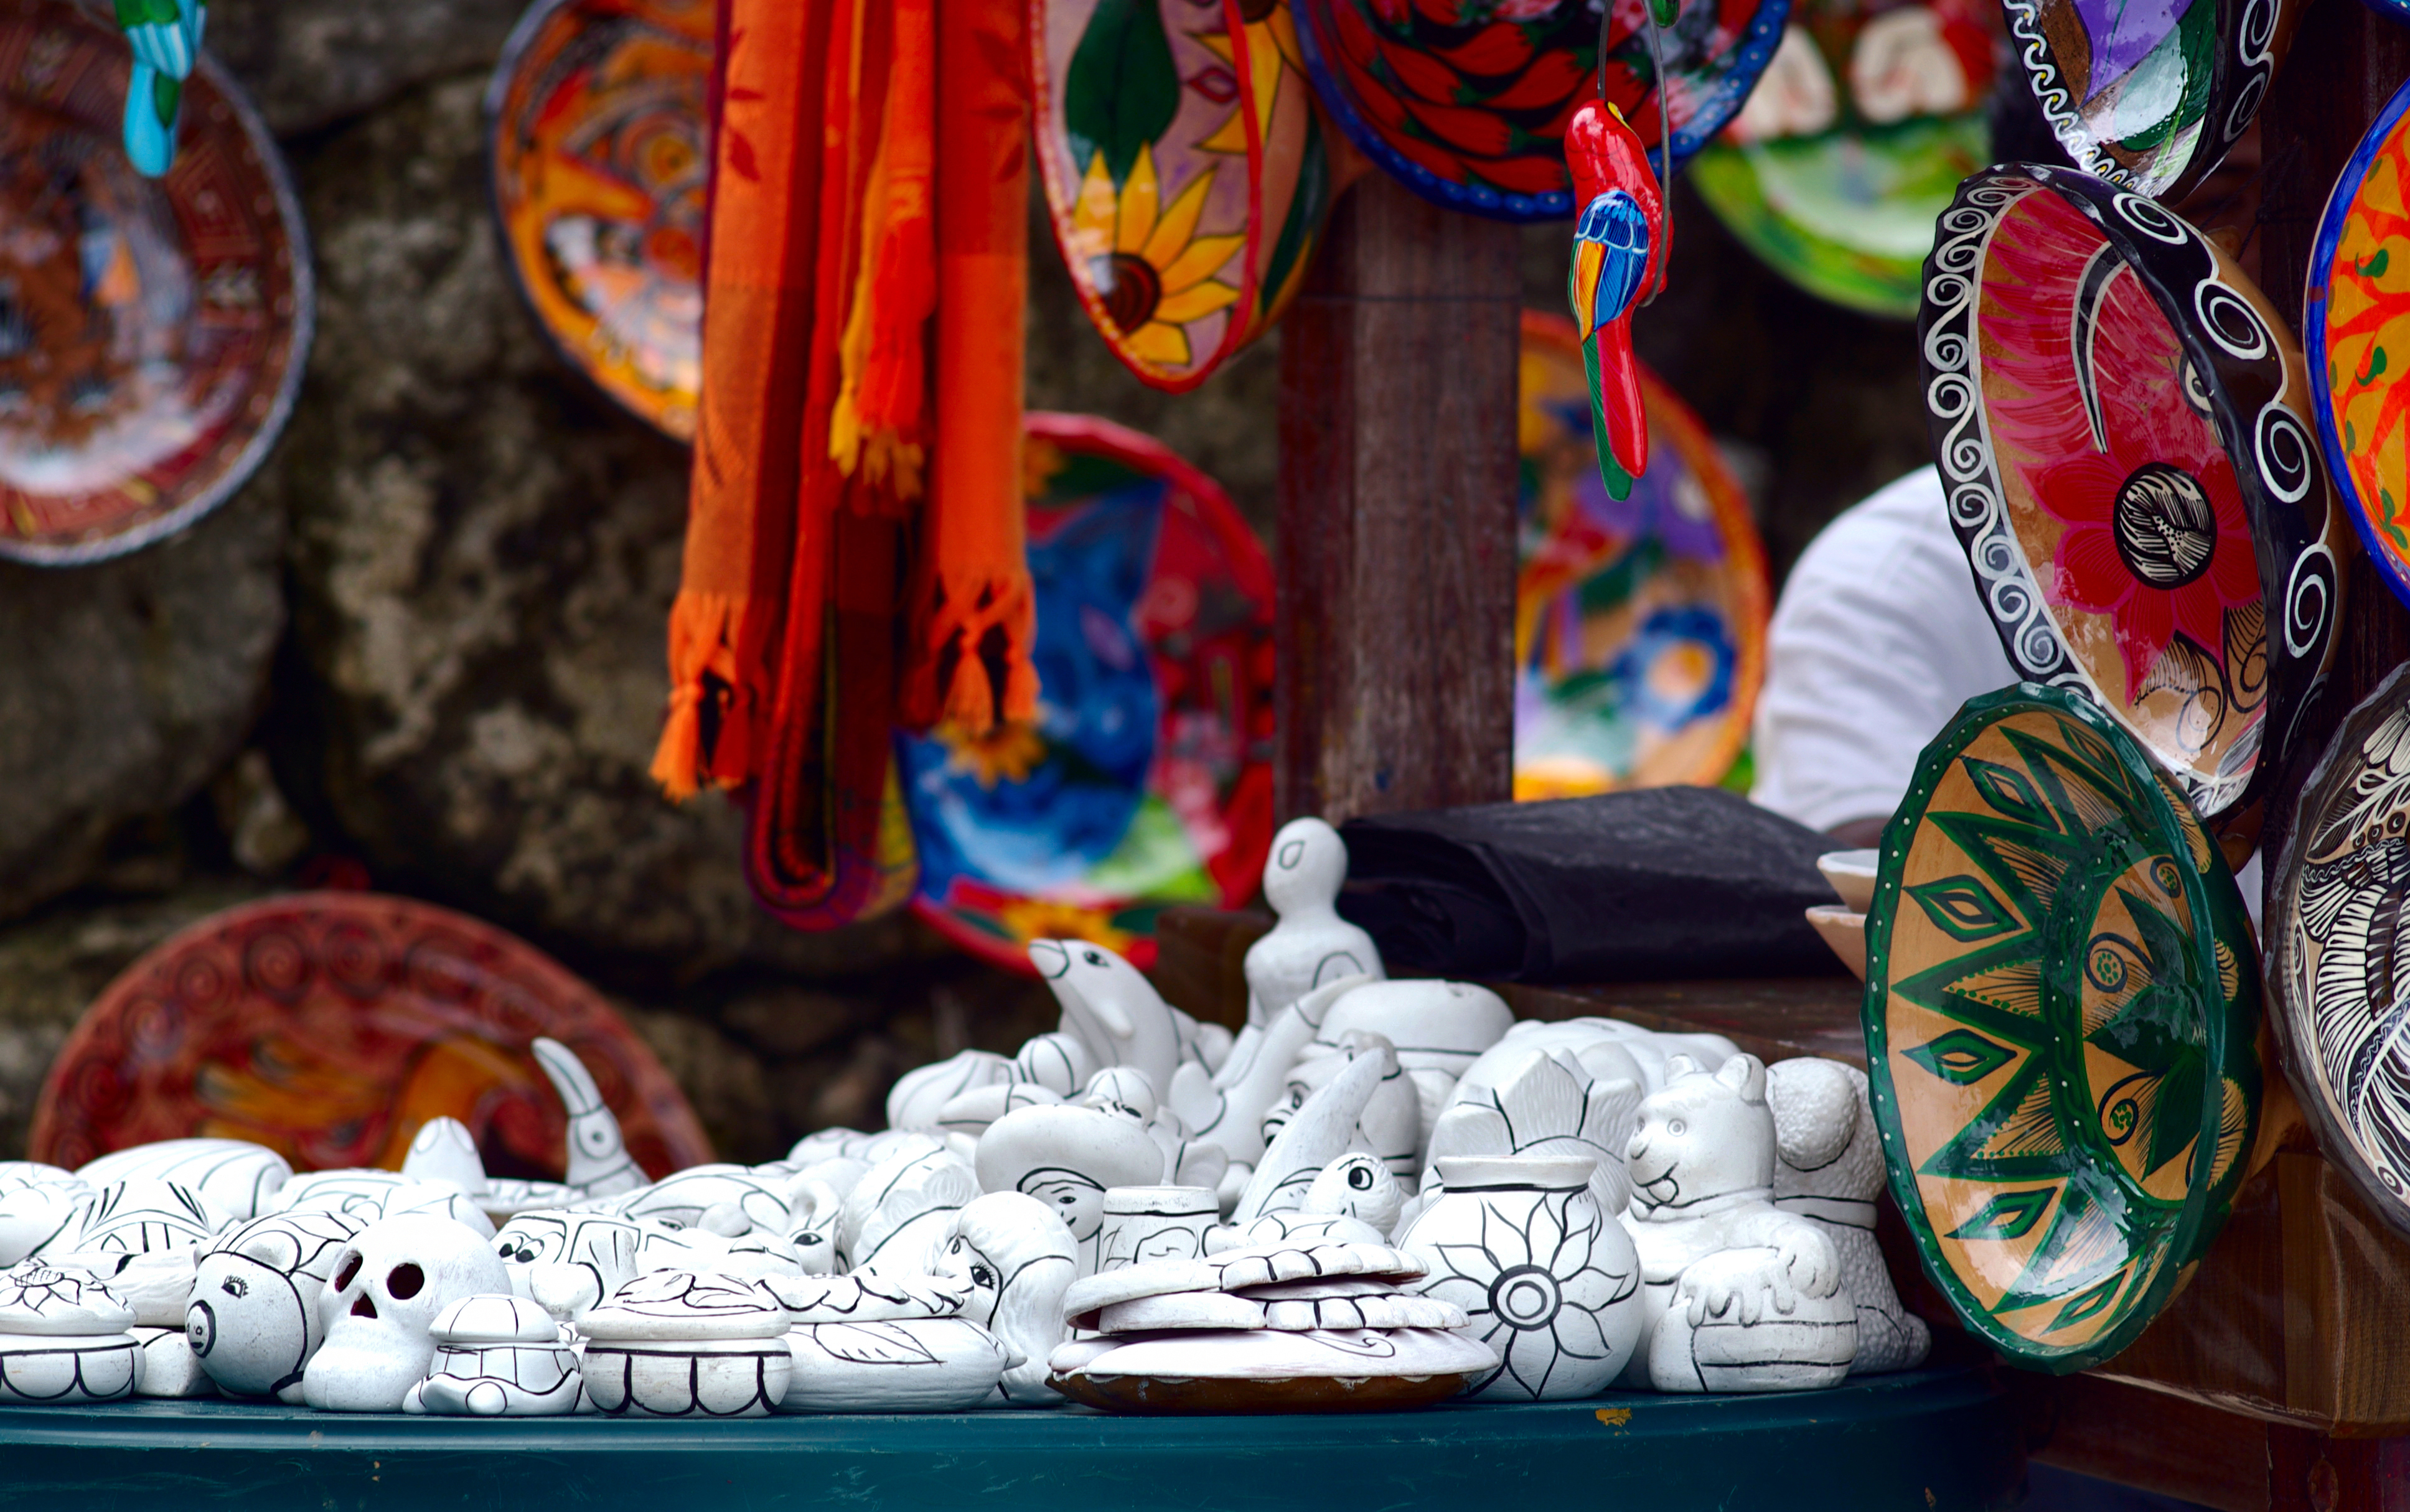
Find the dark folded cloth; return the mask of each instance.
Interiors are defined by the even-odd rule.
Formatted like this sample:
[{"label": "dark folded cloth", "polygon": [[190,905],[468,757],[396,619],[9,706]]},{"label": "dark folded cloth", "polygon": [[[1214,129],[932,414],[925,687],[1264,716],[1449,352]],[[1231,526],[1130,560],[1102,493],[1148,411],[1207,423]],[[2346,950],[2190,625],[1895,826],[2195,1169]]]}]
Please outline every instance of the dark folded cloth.
[{"label": "dark folded cloth", "polygon": [[1558,983],[1833,973],[1844,968],[1804,920],[1804,909],[1837,900],[1813,864],[1835,842],[1724,790],[1665,787],[1554,801],[1499,804],[1358,818],[1343,826],[1351,870],[1339,912],[1371,932],[1391,968],[1452,976]]}]

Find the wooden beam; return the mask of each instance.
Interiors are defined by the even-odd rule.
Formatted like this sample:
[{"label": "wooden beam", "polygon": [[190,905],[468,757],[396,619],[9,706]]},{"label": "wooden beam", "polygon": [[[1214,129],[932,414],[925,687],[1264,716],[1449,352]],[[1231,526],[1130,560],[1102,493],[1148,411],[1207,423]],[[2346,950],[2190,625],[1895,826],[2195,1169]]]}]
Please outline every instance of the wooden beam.
[{"label": "wooden beam", "polygon": [[1280,368],[1278,808],[1284,817],[1317,813],[1334,823],[1363,814],[1501,800],[1511,796],[1519,289],[1517,228],[1443,210],[1376,172],[1342,200],[1308,285],[1283,327]]}]

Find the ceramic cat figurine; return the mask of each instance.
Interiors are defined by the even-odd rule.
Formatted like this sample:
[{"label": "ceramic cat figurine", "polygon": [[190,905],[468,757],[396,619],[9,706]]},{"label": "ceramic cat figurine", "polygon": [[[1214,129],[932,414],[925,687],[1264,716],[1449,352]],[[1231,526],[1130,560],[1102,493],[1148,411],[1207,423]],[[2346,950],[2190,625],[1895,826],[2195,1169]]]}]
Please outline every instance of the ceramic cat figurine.
[{"label": "ceramic cat figurine", "polygon": [[1776,1206],[1819,1225],[1840,1256],[1843,1283],[1856,1308],[1859,1346],[1850,1373],[1862,1375],[1914,1368],[1924,1361],[1932,1339],[1925,1321],[1904,1310],[1875,1239],[1876,1202],[1885,1178],[1880,1134],[1869,1102],[1867,1076],[1853,1066],[1817,1058],[1799,1058],[1768,1066],[1768,1098],[1778,1130],[1778,1163],[1773,1186]]},{"label": "ceramic cat figurine", "polygon": [[[1669,1057],[1664,1088],[1643,1101],[1625,1159],[1634,1196],[1624,1219],[1641,1260],[1645,1313],[1642,1339],[1623,1383],[1677,1391],[1787,1390],[1844,1375],[1856,1349],[1855,1309],[1842,1287],[1840,1259],[1822,1228],[1774,1206],[1776,1135],[1764,1066],[1752,1056],[1735,1055],[1710,1073],[1685,1056]],[[1695,1278],[1688,1273],[1712,1260]]]}]

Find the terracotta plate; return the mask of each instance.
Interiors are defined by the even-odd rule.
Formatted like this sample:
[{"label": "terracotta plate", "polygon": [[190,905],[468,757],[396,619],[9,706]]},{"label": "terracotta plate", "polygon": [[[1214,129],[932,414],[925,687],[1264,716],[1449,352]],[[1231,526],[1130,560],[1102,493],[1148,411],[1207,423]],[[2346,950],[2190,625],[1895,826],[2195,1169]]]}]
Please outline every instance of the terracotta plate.
[{"label": "terracotta plate", "polygon": [[2410,130],[2405,130],[2410,85],[2394,95],[2365,135],[2330,194],[2311,257],[2304,310],[2305,345],[2319,381],[2312,384],[2318,426],[2330,471],[2367,551],[2395,595],[2410,602],[2410,433],[2396,396],[2410,396],[2402,382],[2410,355],[2410,210],[2403,198],[2410,173]]},{"label": "terracotta plate", "polygon": [[1885,832],[1876,895],[1866,921],[1866,1038],[1892,1188],[1931,1272],[1966,1324],[2019,1362],[2064,1373],[2100,1362],[2129,1344],[2180,1286],[2224,1220],[2257,1126],[2262,1082],[2255,1044],[2259,992],[2248,919],[2226,863],[2188,808],[2124,730],[2077,694],[2027,684],[1973,700],[1922,756],[1911,789]]},{"label": "terracotta plate", "polygon": [[2117,717],[2214,824],[2238,823],[2277,766],[2334,650],[2345,531],[2310,431],[2308,377],[2285,324],[2217,247],[2160,207],[2082,174],[2009,165],[1970,177],[1947,213],[1926,270],[1921,332],[1930,431],[1955,527],[2011,665],[2029,680],[2078,689]]},{"label": "terracotta plate", "polygon": [[2405,902],[2410,901],[2410,669],[2399,669],[2346,717],[2302,788],[2293,830],[2270,879],[2268,988],[2287,1068],[2326,1157],[2347,1174],[2374,1208],[2398,1228],[2410,1233],[2410,964],[2396,943]]},{"label": "terracotta plate", "polygon": [[558,1181],[563,1174],[564,1110],[528,1046],[539,1035],[561,1041],[579,1056],[622,1126],[628,1149],[653,1177],[712,1159],[709,1144],[682,1094],[652,1054],[594,989],[520,940],[467,916],[406,899],[362,893],[299,893],[226,911],[199,922],[135,961],[86,1012],[45,1077],[30,1141],[33,1158],[74,1168],[108,1152],[155,1140],[201,1135],[251,1139],[283,1152],[298,1170],[400,1165],[412,1134],[429,1117],[453,1116],[474,1132],[490,1174]]},{"label": "terracotta plate", "polygon": [[2301,0],[2165,0],[2141,7],[2115,0],[2004,0],[2013,43],[2042,111],[2070,159],[2084,170],[2140,194],[2170,201],[2180,197],[2214,168],[2252,122],[2305,6]]},{"label": "terracotta plate", "polygon": [[276,146],[236,85],[204,55],[184,87],[179,154],[163,180],[142,179],[126,160],[120,135],[131,56],[115,28],[65,0],[0,0],[0,557],[58,566],[122,554],[182,528],[227,498],[259,466],[286,421],[310,345],[313,301],[306,235]]},{"label": "terracotta plate", "polygon": [[1599,479],[1583,364],[1572,324],[1562,316],[1526,311],[1522,338],[1515,791],[1518,798],[1571,797],[1631,786],[1716,783],[1731,770],[1745,745],[1764,669],[1769,599],[1763,550],[1745,495],[1698,419],[1653,373],[1642,368],[1642,390],[1652,436],[1650,466],[1623,502],[1609,499]]},{"label": "terracotta plate", "polygon": [[1038,159],[1058,247],[1090,319],[1118,357],[1147,383],[1174,393],[1194,387],[1275,322],[1299,287],[1337,192],[1331,147],[1314,107],[1290,0],[1037,0],[1031,31]]},{"label": "terracotta plate", "polygon": [[1039,720],[973,740],[948,730],[899,740],[899,767],[922,867],[916,910],[956,942],[994,961],[1026,972],[1025,943],[1038,937],[1088,938],[1151,964],[1153,916],[1168,903],[1234,907],[1256,890],[1271,836],[1272,577],[1261,546],[1216,484],[1150,439],[1092,417],[1035,414],[1028,417],[1028,554],[1037,593],[1036,660],[1042,682]]},{"label": "terracotta plate", "polygon": [[707,170],[705,103],[714,50],[712,0],[540,0],[523,17],[507,43],[487,94],[494,203],[516,281],[542,327],[567,360],[631,410],[678,439],[691,439],[700,382],[701,257]]},{"label": "terracotta plate", "polygon": [[[1516,222],[1570,218],[1575,209],[1561,138],[1573,110],[1597,95],[1601,13],[1584,0],[1299,0],[1306,60],[1323,102],[1357,149],[1420,194],[1448,208]],[[1676,166],[1699,151],[1741,107],[1776,49],[1791,0],[1688,0],[1662,36]],[[1655,156],[1662,134],[1656,76],[1642,0],[1614,0],[1607,37],[1606,91]]]}]

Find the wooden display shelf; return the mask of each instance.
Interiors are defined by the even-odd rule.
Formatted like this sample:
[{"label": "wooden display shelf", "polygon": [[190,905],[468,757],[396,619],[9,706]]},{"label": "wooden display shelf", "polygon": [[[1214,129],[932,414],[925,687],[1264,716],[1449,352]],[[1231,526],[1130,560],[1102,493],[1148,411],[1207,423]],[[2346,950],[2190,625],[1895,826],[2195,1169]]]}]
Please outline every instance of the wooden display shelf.
[{"label": "wooden display shelf", "polygon": [[0,1484],[8,1505],[133,1512],[211,1505],[258,1512],[362,1512],[428,1506],[630,1508],[867,1506],[889,1512],[1063,1512],[1077,1507],[1295,1508],[1339,1512],[1393,1506],[1714,1507],[1793,1512],[1953,1512],[2012,1505],[2024,1477],[2019,1420],[1988,1371],[1964,1366],[1880,1377],[1816,1393],[1697,1397],[1620,1394],[1560,1404],[1436,1407],[1419,1413],[1234,1418],[1111,1418],[1076,1410],[704,1421],[579,1418],[475,1419],[345,1415],[231,1404],[144,1402],[89,1408],[0,1408]]}]

